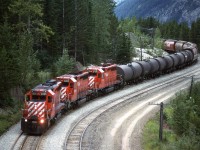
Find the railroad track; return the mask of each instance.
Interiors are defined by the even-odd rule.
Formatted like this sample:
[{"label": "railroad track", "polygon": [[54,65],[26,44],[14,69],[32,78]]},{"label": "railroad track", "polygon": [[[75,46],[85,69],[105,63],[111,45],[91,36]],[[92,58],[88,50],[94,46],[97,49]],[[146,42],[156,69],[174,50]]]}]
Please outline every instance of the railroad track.
[{"label": "railroad track", "polygon": [[42,136],[30,135],[29,137],[28,135],[21,146],[20,150],[28,150],[26,149],[33,150],[39,150],[39,146],[41,142]]},{"label": "railroad track", "polygon": [[23,132],[21,132],[15,141],[11,149],[14,150],[19,149],[22,142],[25,138],[25,134],[24,136]]},{"label": "railroad track", "polygon": [[32,135],[28,135],[21,133],[14,143],[14,144],[11,149],[14,150],[28,150],[26,149],[33,150],[39,150],[39,146],[41,142],[42,136]]},{"label": "railroad track", "polygon": [[[162,86],[164,87],[165,85],[172,84],[176,81],[182,82],[185,78],[191,78],[189,77],[193,75],[199,73],[199,68],[197,65],[192,72],[191,70],[190,73],[184,74],[184,76],[180,77],[176,77],[172,79],[167,81],[163,81],[162,83],[152,86],[150,85],[142,91],[138,91],[133,94],[131,94],[115,99],[111,102],[100,107],[92,111],[85,115],[76,123],[71,131],[67,136],[65,145],[64,149],[81,149],[85,146],[85,142],[82,142],[85,132],[87,129],[96,118],[103,113],[119,104],[132,99],[134,97],[140,96],[143,94],[150,92],[155,89]],[[39,149],[40,144],[42,139],[42,136],[29,136],[22,133],[21,133],[17,139],[16,139],[15,143],[12,147],[13,150],[24,149]]]},{"label": "railroad track", "polygon": [[199,70],[197,66],[196,69],[185,74],[181,77],[175,77],[172,79],[165,81],[161,82],[163,83],[155,84],[154,86],[150,86],[142,90],[140,90],[134,93],[115,99],[111,102],[100,107],[92,111],[91,111],[80,119],[73,127],[69,134],[67,136],[66,140],[65,149],[70,150],[81,149],[86,145],[84,144],[86,143],[82,142],[85,132],[87,129],[96,118],[105,112],[109,110],[126,101],[126,102],[130,101],[134,98],[140,96],[141,96],[159,88],[163,88],[170,85],[174,85],[174,83],[178,83],[182,82],[188,78],[195,74],[199,74],[200,72],[200,68]]}]

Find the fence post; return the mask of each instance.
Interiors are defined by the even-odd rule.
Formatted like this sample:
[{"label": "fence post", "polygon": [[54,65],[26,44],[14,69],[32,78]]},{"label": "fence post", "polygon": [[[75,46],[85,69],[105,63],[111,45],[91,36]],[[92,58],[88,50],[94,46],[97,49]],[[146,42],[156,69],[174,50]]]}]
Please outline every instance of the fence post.
[{"label": "fence post", "polygon": [[159,136],[159,140],[162,141],[163,137],[163,102],[161,102],[160,107],[160,123]]},{"label": "fence post", "polygon": [[194,80],[194,76],[192,76],[191,84],[190,89],[189,97],[191,97],[193,85]]}]

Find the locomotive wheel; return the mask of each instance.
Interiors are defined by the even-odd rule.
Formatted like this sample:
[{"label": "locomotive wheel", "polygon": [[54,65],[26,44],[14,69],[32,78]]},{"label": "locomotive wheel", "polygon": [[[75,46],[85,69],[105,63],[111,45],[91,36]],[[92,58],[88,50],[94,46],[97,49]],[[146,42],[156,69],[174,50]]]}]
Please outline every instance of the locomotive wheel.
[{"label": "locomotive wheel", "polygon": [[78,108],[78,102],[76,101],[72,103],[72,109],[74,109]]},{"label": "locomotive wheel", "polygon": [[56,120],[55,118],[54,118],[50,120],[50,124],[52,125],[55,124]]},{"label": "locomotive wheel", "polygon": [[89,95],[87,95],[86,98],[86,102],[91,100],[91,96]]}]

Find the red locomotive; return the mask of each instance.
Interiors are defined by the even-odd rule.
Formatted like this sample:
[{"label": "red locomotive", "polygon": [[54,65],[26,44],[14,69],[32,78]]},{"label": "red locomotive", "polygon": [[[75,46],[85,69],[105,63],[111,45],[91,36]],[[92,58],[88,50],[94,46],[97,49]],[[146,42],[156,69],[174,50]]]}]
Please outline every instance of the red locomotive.
[{"label": "red locomotive", "polygon": [[55,80],[50,80],[45,83],[37,86],[28,92],[25,96],[25,105],[23,111],[23,117],[21,120],[21,128],[24,133],[34,133],[38,134],[39,133],[43,133],[50,126],[50,122],[54,120],[55,120],[65,107],[65,103],[61,101],[61,87],[62,83]]},{"label": "red locomotive", "polygon": [[88,73],[86,72],[82,72],[84,73],[74,74],[67,74],[57,77],[56,79],[62,83],[61,91],[62,95],[61,97],[61,101],[65,102],[67,106],[67,108],[71,108],[72,106],[76,106],[79,100],[86,98],[88,98],[90,93],[89,94],[88,87],[89,80],[88,77]]},{"label": "red locomotive", "polygon": [[87,69],[87,70],[89,73],[89,81],[88,88],[94,92],[91,92],[96,94],[94,95],[104,94],[115,89],[117,89],[121,87],[122,83],[121,75],[120,77],[117,73],[117,65],[115,64],[104,64],[101,66],[89,66]]},{"label": "red locomotive", "polygon": [[23,116],[21,120],[21,128],[24,133],[34,133],[38,134],[42,133],[49,127],[51,122],[55,120],[62,112],[70,108],[78,105],[78,101],[84,99],[88,100],[99,95],[99,93],[105,93],[118,88],[121,86],[121,78],[117,74],[116,65],[106,64],[108,65],[96,66],[92,66],[88,67],[85,71],[77,74],[67,74],[57,77],[56,80],[50,80],[43,84],[38,85],[33,89],[28,92],[25,97],[25,105],[23,111]]}]

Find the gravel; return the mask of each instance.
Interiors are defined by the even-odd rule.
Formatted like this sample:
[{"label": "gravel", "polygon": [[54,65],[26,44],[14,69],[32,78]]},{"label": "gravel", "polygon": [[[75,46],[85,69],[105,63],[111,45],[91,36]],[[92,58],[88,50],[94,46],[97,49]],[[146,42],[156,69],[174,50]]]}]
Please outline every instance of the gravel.
[{"label": "gravel", "polygon": [[[135,148],[136,149],[140,149],[140,144],[139,142],[140,138],[139,136],[142,131],[142,126],[146,120],[147,116],[148,115],[152,115],[154,113],[149,113],[153,110],[156,109],[156,105],[148,105],[148,102],[153,101],[155,101],[155,103],[159,103],[168,99],[172,96],[173,96],[176,91],[176,90],[172,91],[168,86],[168,89],[165,88],[165,89],[161,91],[158,90],[153,93],[150,93],[142,97],[132,99],[132,102],[127,104],[122,104],[125,106],[119,106],[116,108],[109,111],[97,118],[87,130],[85,137],[84,135],[83,143],[87,143],[87,145],[82,149],[103,150],[122,150],[120,149],[128,150],[129,148],[129,138],[130,140],[132,136],[135,139],[130,142],[135,144],[131,146]],[[185,82],[183,83],[176,88],[180,90],[180,87],[185,87],[182,85],[189,85],[189,82]],[[138,122],[140,122],[139,124],[138,126]],[[134,131],[136,130],[137,132]]]},{"label": "gravel", "polygon": [[0,138],[0,149],[4,150],[8,150],[11,149],[16,140],[22,132],[21,133],[20,126],[20,122],[10,128],[8,131],[3,134]]}]

